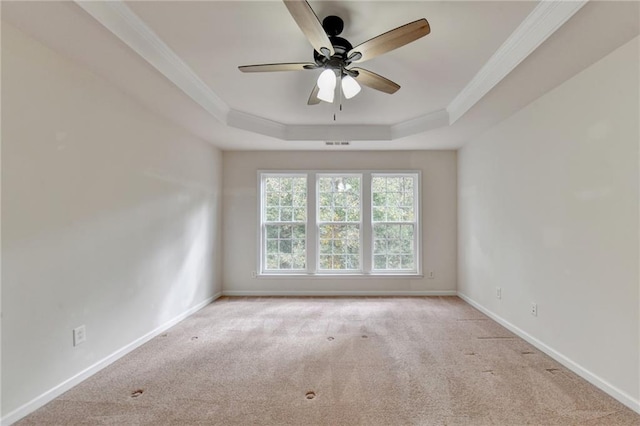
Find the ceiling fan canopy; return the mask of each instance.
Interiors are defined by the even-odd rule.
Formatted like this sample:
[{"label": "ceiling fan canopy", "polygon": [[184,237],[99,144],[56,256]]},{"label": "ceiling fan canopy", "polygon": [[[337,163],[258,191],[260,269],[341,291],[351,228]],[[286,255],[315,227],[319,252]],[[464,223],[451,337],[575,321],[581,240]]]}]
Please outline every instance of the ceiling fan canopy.
[{"label": "ceiling fan canopy", "polygon": [[282,63],[239,66],[239,71],[248,72],[300,71],[306,70],[324,69],[312,91],[307,105],[315,105],[322,101],[333,102],[337,78],[341,83],[340,87],[347,98],[351,98],[360,91],[360,84],[385,93],[393,94],[401,87],[392,81],[373,72],[357,67],[348,68],[354,63],[360,63],[401,47],[430,33],[429,23],[423,18],[386,32],[354,47],[349,41],[339,36],[344,28],[344,22],[340,17],[331,15],[324,18],[322,24],[306,0],[283,0],[290,13],[314,49],[313,56],[315,62],[297,63]]}]

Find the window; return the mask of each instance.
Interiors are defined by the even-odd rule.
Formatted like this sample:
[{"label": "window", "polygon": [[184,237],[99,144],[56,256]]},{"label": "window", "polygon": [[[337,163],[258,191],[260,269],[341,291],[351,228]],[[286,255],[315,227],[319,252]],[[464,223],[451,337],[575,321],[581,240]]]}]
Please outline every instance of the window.
[{"label": "window", "polygon": [[306,238],[307,216],[307,179],[305,175],[265,175],[263,181],[264,202],[262,211],[263,261],[264,271],[306,271]]},{"label": "window", "polygon": [[323,175],[318,175],[318,203],[318,211],[317,218],[319,234],[319,260],[318,269],[322,271],[341,270],[357,271],[361,270],[360,263],[361,231],[361,177],[357,175]]},{"label": "window", "polygon": [[380,271],[415,271],[415,243],[416,229],[414,177],[405,175],[392,176],[382,175],[372,175],[372,214],[373,236],[373,270]]},{"label": "window", "polygon": [[382,275],[387,274],[410,275],[420,274],[419,235],[419,172],[320,172],[260,172],[260,223],[261,231],[260,254],[260,270],[262,274],[349,275]]}]

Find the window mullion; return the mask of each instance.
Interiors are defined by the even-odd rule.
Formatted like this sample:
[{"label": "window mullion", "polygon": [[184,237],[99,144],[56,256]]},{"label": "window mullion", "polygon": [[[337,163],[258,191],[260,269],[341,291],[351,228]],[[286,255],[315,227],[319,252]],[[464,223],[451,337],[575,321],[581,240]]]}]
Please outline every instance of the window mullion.
[{"label": "window mullion", "polygon": [[307,223],[306,230],[307,238],[306,242],[307,256],[307,272],[313,274],[317,273],[318,267],[318,260],[317,251],[319,243],[319,237],[317,219],[317,184],[316,173],[307,173]]},{"label": "window mullion", "polygon": [[372,175],[369,171],[362,174],[362,180],[361,187],[362,191],[361,198],[361,254],[363,273],[371,273],[373,266],[373,257],[372,216],[371,206],[372,202],[371,195],[371,179]]}]

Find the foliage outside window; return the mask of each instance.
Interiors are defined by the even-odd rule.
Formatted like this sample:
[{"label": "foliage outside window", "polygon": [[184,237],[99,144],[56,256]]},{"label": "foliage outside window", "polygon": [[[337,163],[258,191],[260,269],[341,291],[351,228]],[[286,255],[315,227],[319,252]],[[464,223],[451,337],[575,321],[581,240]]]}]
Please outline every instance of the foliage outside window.
[{"label": "foliage outside window", "polygon": [[260,197],[261,225],[260,271],[265,274],[354,274],[377,275],[390,274],[415,275],[420,273],[419,238],[419,174],[415,172],[310,172],[268,172],[260,173],[261,192]]}]

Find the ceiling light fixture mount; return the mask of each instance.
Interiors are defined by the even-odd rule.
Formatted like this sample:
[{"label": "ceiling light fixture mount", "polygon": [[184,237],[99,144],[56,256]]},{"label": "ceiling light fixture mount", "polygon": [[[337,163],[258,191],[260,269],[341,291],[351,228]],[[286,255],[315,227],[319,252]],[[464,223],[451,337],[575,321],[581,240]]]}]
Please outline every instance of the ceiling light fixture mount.
[{"label": "ceiling light fixture mount", "polygon": [[239,71],[246,72],[299,71],[304,70],[323,69],[308,100],[308,105],[315,105],[321,101],[333,102],[338,78],[340,82],[340,89],[346,99],[350,99],[359,93],[361,84],[391,95],[401,88],[398,84],[366,69],[358,68],[348,68],[351,64],[363,62],[412,42],[430,33],[429,23],[423,18],[394,29],[362,43],[354,48],[349,41],[339,36],[344,28],[344,22],[340,17],[332,15],[325,17],[321,24],[316,15],[306,0],[284,0],[284,4],[314,49],[313,55],[315,63],[283,63],[240,66]]}]

